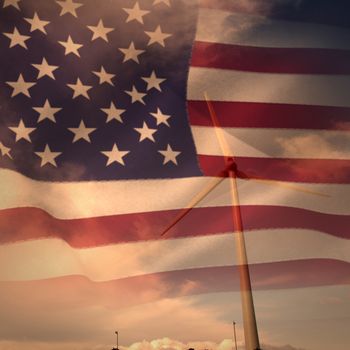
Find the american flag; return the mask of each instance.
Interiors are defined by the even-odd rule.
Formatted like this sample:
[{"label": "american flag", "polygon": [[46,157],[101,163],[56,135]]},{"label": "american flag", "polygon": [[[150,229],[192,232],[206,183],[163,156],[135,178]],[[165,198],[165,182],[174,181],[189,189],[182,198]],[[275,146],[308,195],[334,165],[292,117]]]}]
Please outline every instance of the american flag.
[{"label": "american flag", "polygon": [[[206,197],[163,238],[161,232],[205,185],[224,168],[224,156],[235,156],[238,168],[252,176],[238,180],[238,186],[254,289],[267,289],[349,284],[350,264],[350,164],[350,28],[350,11],[348,3],[333,1],[230,1],[208,0],[193,1],[171,0],[3,0],[0,4],[0,167],[0,277],[2,289],[26,295],[41,294],[40,307],[51,304],[53,294],[62,298],[65,305],[75,305],[82,294],[98,296],[95,301],[119,307],[150,301],[156,297],[150,291],[158,291],[156,298],[238,289],[228,180],[224,181]],[[224,155],[214,131],[204,93],[209,96],[232,152]],[[274,180],[270,183],[257,182],[252,178]],[[274,185],[275,180],[284,182],[286,186]]]}]

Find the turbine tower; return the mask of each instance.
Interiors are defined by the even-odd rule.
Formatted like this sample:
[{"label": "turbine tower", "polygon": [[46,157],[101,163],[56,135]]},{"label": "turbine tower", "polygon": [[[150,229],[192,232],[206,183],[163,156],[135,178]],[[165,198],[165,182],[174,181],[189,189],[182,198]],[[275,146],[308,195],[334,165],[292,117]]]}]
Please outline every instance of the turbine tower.
[{"label": "turbine tower", "polygon": [[240,281],[240,288],[245,344],[246,350],[260,350],[260,346],[252,292],[250,274],[244,234],[237,182],[237,178],[261,182],[270,185],[282,186],[294,190],[315,195],[328,197],[328,195],[307,189],[302,187],[279,181],[265,179],[254,174],[248,174],[239,170],[237,167],[234,156],[227,142],[223,131],[220,125],[213,106],[206,93],[204,93],[210,115],[223,156],[224,154],[225,168],[219,170],[217,176],[210,180],[207,185],[198,193],[193,198],[174,220],[161,234],[162,237],[185,216],[203,199],[221,183],[228,178],[230,183],[233,226],[233,231],[236,243],[237,263],[239,269]]}]

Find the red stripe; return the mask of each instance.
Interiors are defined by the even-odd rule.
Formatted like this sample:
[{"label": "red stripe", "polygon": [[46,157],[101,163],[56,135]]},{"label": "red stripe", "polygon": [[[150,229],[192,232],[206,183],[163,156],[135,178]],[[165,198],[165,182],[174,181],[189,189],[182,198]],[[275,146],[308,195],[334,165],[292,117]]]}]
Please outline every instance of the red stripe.
[{"label": "red stripe", "polygon": [[319,49],[295,48],[267,48],[224,44],[203,42],[197,41],[194,45],[191,63],[191,66],[248,71],[274,73],[311,74],[350,74],[350,51],[341,50]]},{"label": "red stripe", "polygon": [[[218,118],[220,126],[225,127],[279,128],[314,129],[344,130],[350,130],[350,108],[313,106],[301,105],[279,104],[241,102],[231,102],[211,101]],[[191,124],[201,126],[212,126],[213,124],[209,112],[208,107],[205,101],[188,101],[188,109]]]},{"label": "red stripe", "polygon": [[[26,315],[37,315],[38,310],[52,310],[54,306],[78,309],[96,305],[97,299],[100,307],[119,308],[169,298],[214,292],[239,291],[239,276],[237,267],[213,267],[208,268],[173,271],[103,282],[93,282],[81,276],[70,276],[48,280],[17,282],[0,282],[1,294],[1,302],[10,305],[16,300],[14,307],[18,310],[24,309],[28,311],[32,309],[35,313],[26,312]],[[254,290],[264,290],[350,284],[350,264],[342,261],[323,259],[315,259],[250,265],[252,284]]]},{"label": "red stripe", "polygon": [[[91,247],[124,242],[132,242],[161,239],[160,234],[177,216],[181,210],[154,212],[70,220],[61,220],[54,218],[42,210],[34,208],[18,208],[0,211],[0,243],[4,244],[12,242],[35,239],[52,238],[60,238],[75,248]],[[326,214],[303,209],[277,206],[241,206],[244,230],[249,230],[281,228],[301,228],[315,230],[336,236],[350,239],[350,216]],[[166,235],[165,239],[177,237],[189,237],[230,232],[233,228],[231,207],[215,207],[213,208],[194,208]]]},{"label": "red stripe", "polygon": [[[249,178],[266,179],[295,182],[318,183],[350,184],[350,160],[312,159],[295,159],[273,158],[236,157],[235,161],[240,171],[247,174]],[[226,168],[225,162],[225,158],[220,156],[199,155],[199,160],[201,169],[206,176],[220,176],[217,170]],[[224,176],[224,172],[220,175]]]}]

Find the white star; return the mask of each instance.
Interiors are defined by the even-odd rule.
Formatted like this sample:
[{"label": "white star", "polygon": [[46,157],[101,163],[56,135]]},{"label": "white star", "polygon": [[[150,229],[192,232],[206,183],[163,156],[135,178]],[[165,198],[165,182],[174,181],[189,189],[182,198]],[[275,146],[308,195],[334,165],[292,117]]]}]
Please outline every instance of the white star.
[{"label": "white star", "polygon": [[55,70],[59,68],[59,66],[49,65],[45,58],[44,57],[41,64],[31,64],[39,71],[38,74],[37,79],[39,79],[47,75],[49,77],[55,80],[55,78],[53,72]]},{"label": "white star", "polygon": [[147,126],[146,122],[144,122],[142,128],[134,128],[134,130],[138,132],[140,135],[139,143],[146,139],[148,139],[154,142],[155,142],[155,140],[153,134],[158,130],[156,129],[152,129]]},{"label": "white star", "polygon": [[160,108],[158,108],[156,113],[150,113],[157,121],[157,126],[161,124],[164,124],[170,127],[168,120],[171,116],[170,115],[166,115],[161,112]]},{"label": "white star", "polygon": [[3,8],[10,6],[12,6],[19,10],[20,10],[18,3],[21,1],[19,0],[4,0]]},{"label": "white star", "polygon": [[153,5],[154,5],[158,4],[163,3],[169,6],[170,8],[170,0],[154,0]]},{"label": "white star", "polygon": [[27,40],[31,38],[29,37],[31,36],[21,35],[15,26],[13,33],[2,33],[6,36],[11,40],[10,45],[9,47],[11,48],[17,45],[18,45],[26,49],[28,49],[25,42]]},{"label": "white star", "polygon": [[47,34],[45,27],[47,25],[51,22],[48,21],[40,20],[37,13],[35,11],[33,18],[24,18],[27,22],[31,24],[31,28],[30,31],[32,32],[36,30],[38,30],[44,33],[45,34]]},{"label": "white star", "polygon": [[167,148],[168,149],[161,151],[163,150],[161,150],[157,152],[161,153],[164,157],[163,165],[169,162],[172,162],[177,165],[177,161],[176,157],[180,154],[182,153],[177,151],[172,150],[171,146],[168,143]]},{"label": "white star", "polygon": [[101,69],[100,72],[96,71],[93,71],[93,73],[99,77],[99,84],[107,83],[113,86],[112,78],[116,76],[113,74],[107,73],[103,67],[101,65]]},{"label": "white star", "polygon": [[145,104],[145,102],[143,100],[144,96],[146,96],[146,93],[142,93],[137,91],[137,90],[133,85],[132,90],[133,91],[124,91],[129,95],[130,95],[132,99],[132,103],[139,102],[143,104]]},{"label": "white star", "polygon": [[73,143],[81,139],[85,140],[90,143],[91,143],[90,136],[88,135],[97,129],[95,128],[87,128],[85,125],[84,121],[81,121],[78,128],[69,128],[67,129],[74,133],[74,136]]},{"label": "white star", "polygon": [[75,3],[71,0],[67,0],[63,1],[56,1],[62,8],[60,15],[61,16],[67,13],[69,13],[76,17],[77,17],[76,10],[77,9],[83,5],[84,4],[79,3]]},{"label": "white star", "polygon": [[164,47],[165,45],[164,40],[172,35],[172,34],[167,33],[163,33],[159,24],[155,31],[151,32],[152,31],[145,31],[145,32],[150,38],[149,43],[148,41],[148,46],[154,43],[158,43],[160,45]]},{"label": "white star", "polygon": [[37,128],[32,128],[26,127],[22,119],[21,118],[17,127],[10,127],[8,128],[16,134],[16,139],[15,141],[17,142],[22,139],[26,140],[30,142],[31,142],[30,135],[31,131],[32,132]]},{"label": "white star", "polygon": [[132,41],[129,47],[130,48],[119,48],[119,49],[124,55],[123,63],[129,60],[132,60],[138,63],[139,63],[139,61],[138,56],[144,52],[145,50],[136,49],[133,42]]},{"label": "white star", "polygon": [[61,110],[63,109],[61,108],[57,108],[51,107],[51,106],[48,100],[47,99],[42,107],[34,107],[32,108],[40,114],[37,122],[40,122],[46,119],[48,119],[56,123],[55,114]]},{"label": "white star", "polygon": [[142,78],[147,84],[147,91],[153,88],[157,89],[157,90],[161,91],[160,84],[166,80],[166,79],[161,78],[157,78],[157,77],[154,70],[149,77],[142,77]]},{"label": "white star", "polygon": [[123,123],[121,116],[125,111],[125,109],[117,109],[114,103],[112,102],[111,101],[110,108],[105,108],[101,109],[103,112],[107,114],[107,123],[113,120],[116,120],[122,123]]},{"label": "white star", "polygon": [[0,151],[2,156],[5,157],[3,156],[8,156],[11,160],[12,158],[12,157],[10,153],[10,151],[11,149],[7,147],[1,142],[0,143]]},{"label": "white star", "polygon": [[41,167],[42,167],[47,164],[50,164],[56,167],[57,167],[57,165],[55,159],[57,157],[63,153],[61,152],[52,152],[49,147],[47,143],[43,152],[35,152],[35,154],[39,156],[41,159]]},{"label": "white star", "polygon": [[65,55],[67,55],[70,53],[72,53],[80,57],[80,55],[78,51],[83,45],[82,44],[74,43],[69,34],[68,37],[67,41],[59,41],[59,45],[60,44],[65,47]]},{"label": "white star", "polygon": [[89,91],[92,87],[93,86],[83,85],[79,78],[77,78],[77,80],[76,84],[66,84],[74,91],[73,98],[73,99],[81,95],[82,96],[87,97],[85,98],[90,99],[89,95],[88,94],[88,89]]},{"label": "white star", "polygon": [[98,26],[88,26],[88,27],[93,33],[92,41],[98,38],[100,38],[108,42],[107,34],[114,30],[114,28],[104,27],[102,20],[100,20],[97,25]]},{"label": "white star", "polygon": [[128,13],[128,18],[126,19],[126,23],[131,22],[129,21],[135,20],[142,24],[143,24],[143,16],[144,16],[150,12],[150,11],[145,10],[141,10],[139,6],[138,2],[136,2],[133,8],[129,9],[130,8],[123,8],[124,11]]},{"label": "white star", "polygon": [[112,147],[111,151],[101,151],[104,155],[108,157],[107,163],[106,166],[108,166],[113,163],[116,162],[122,165],[125,165],[123,158],[123,157],[129,153],[131,152],[129,151],[123,151],[119,150],[116,144],[114,144],[113,149]]},{"label": "white star", "polygon": [[18,80],[15,82],[6,82],[6,84],[10,85],[13,89],[13,91],[11,97],[13,97],[21,93],[28,97],[31,97],[29,91],[29,89],[35,85],[37,83],[33,82],[28,82],[24,81],[22,74],[20,74]]}]

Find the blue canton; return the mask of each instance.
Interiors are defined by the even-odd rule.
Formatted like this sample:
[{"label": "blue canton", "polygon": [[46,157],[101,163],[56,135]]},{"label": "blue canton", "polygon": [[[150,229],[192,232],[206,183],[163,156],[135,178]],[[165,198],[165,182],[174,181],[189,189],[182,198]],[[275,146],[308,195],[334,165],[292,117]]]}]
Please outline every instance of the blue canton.
[{"label": "blue canton", "polygon": [[186,89],[192,43],[194,39],[197,9],[190,1],[170,0],[100,0],[7,0],[0,3],[0,167],[17,170],[30,178],[49,181],[65,181],[184,177],[201,175],[186,111]]}]

